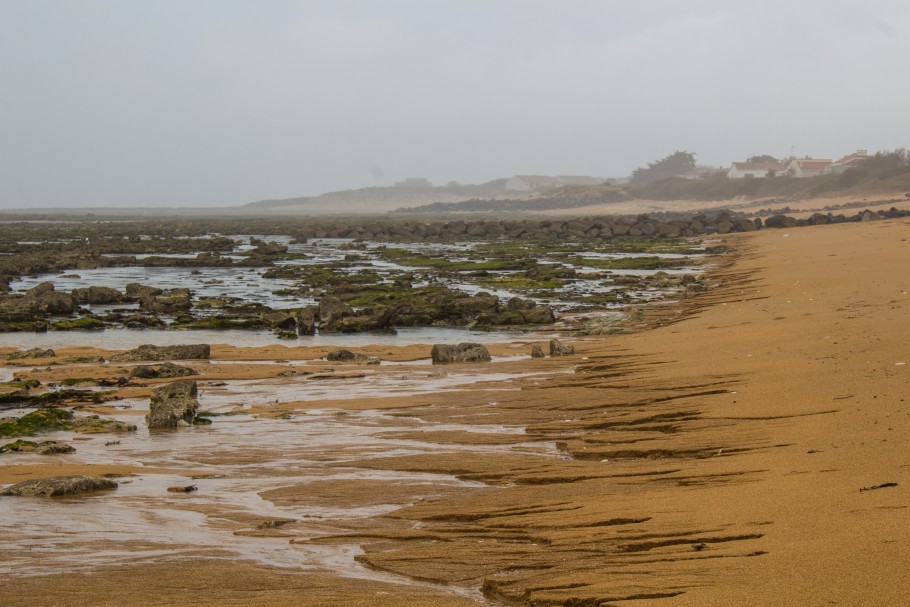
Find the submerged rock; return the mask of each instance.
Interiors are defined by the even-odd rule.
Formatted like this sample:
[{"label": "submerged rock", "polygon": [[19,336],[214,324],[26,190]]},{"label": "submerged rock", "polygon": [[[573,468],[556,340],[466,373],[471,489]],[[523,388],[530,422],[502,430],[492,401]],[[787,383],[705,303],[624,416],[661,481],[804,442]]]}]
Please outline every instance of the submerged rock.
[{"label": "submerged rock", "polygon": [[158,366],[150,365],[137,366],[133,368],[130,373],[131,378],[147,379],[166,378],[172,378],[199,375],[199,372],[191,368],[179,365],[170,362],[166,362]]},{"label": "submerged rock", "polygon": [[73,495],[97,491],[114,489],[118,488],[118,483],[105,478],[86,476],[61,476],[29,480],[14,485],[0,492],[0,496],[45,497],[52,497]]},{"label": "submerged rock", "polygon": [[197,385],[195,380],[179,380],[153,390],[150,405],[150,412],[145,416],[149,429],[168,428],[192,425],[198,409],[197,392]]},{"label": "submerged rock", "polygon": [[163,346],[157,346],[145,344],[135,349],[112,356],[110,360],[118,362],[147,361],[159,361],[189,359],[210,359],[210,346],[205,344]]},{"label": "submerged rock", "polygon": [[444,363],[473,362],[489,362],[491,357],[486,347],[481,344],[475,343],[461,343],[456,345],[441,344],[437,344],[433,346],[431,355],[433,364]]},{"label": "submerged rock", "polygon": [[564,344],[556,339],[551,339],[549,343],[550,356],[571,355],[575,353],[574,345]]}]

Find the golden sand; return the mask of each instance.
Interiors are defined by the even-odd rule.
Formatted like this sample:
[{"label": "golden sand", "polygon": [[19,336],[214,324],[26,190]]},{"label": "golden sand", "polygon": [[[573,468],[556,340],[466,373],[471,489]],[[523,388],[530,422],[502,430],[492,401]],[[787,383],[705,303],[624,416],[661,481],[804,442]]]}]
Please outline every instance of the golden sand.
[{"label": "golden sand", "polygon": [[[136,569],[125,565],[101,570],[92,575],[17,578],[0,583],[0,605],[26,598],[49,605],[463,605],[471,604],[732,606],[829,605],[906,606],[910,601],[910,452],[908,448],[910,367],[910,220],[895,220],[740,234],[726,239],[738,249],[731,264],[712,273],[712,290],[649,313],[650,330],[577,342],[578,355],[545,362],[553,372],[577,364],[575,373],[523,379],[516,390],[478,389],[394,399],[398,407],[426,405],[412,413],[433,424],[458,416],[459,422],[526,427],[526,440],[559,445],[562,455],[449,451],[361,460],[361,468],[447,473],[488,485],[485,489],[443,490],[425,500],[413,486],[396,487],[385,503],[413,503],[320,539],[320,543],[362,544],[368,566],[422,582],[419,587],[338,577],[329,573],[291,573],[252,564],[203,558]],[[380,483],[324,483],[307,492],[291,486],[271,495],[284,503],[375,504],[387,489]],[[415,432],[443,446],[476,440],[451,431]],[[483,589],[487,598],[453,594],[446,584]],[[485,435],[490,444],[509,444],[515,433]],[[0,480],[11,483],[12,465]]]}]

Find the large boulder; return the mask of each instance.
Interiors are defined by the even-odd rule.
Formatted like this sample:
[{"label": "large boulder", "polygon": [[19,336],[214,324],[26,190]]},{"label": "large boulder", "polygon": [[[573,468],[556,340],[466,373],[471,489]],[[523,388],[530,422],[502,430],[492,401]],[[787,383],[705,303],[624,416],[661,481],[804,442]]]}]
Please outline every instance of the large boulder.
[{"label": "large boulder", "polygon": [[198,408],[197,393],[197,385],[195,380],[179,380],[153,390],[150,405],[150,410],[146,417],[149,429],[170,428],[192,425]]},{"label": "large boulder", "polygon": [[575,353],[574,345],[564,344],[556,339],[551,339],[549,343],[550,356],[571,355]]},{"label": "large boulder", "polygon": [[117,362],[181,360],[186,359],[202,359],[206,360],[210,358],[210,346],[206,344],[163,346],[150,345],[146,344],[135,349],[112,356],[110,360]]},{"label": "large boulder", "polygon": [[486,347],[481,344],[475,343],[460,343],[456,345],[442,344],[437,344],[433,346],[431,354],[433,364],[446,363],[479,362],[489,362],[491,357]]},{"label": "large boulder", "polygon": [[527,311],[532,309],[536,305],[533,301],[516,296],[509,299],[506,306],[507,310],[512,311]]},{"label": "large boulder", "polygon": [[301,335],[314,335],[315,333],[316,321],[314,311],[310,306],[297,311],[297,319],[298,333]]},{"label": "large boulder", "polygon": [[536,305],[523,313],[527,324],[550,324],[555,322],[555,316],[551,307],[544,305]]},{"label": "large boulder", "polygon": [[336,297],[330,296],[326,296],[319,300],[318,307],[318,313],[320,324],[320,328],[330,329],[335,322],[349,316],[354,314],[353,308]]},{"label": "large boulder", "polygon": [[66,496],[103,490],[116,489],[119,485],[114,481],[104,478],[88,476],[60,476],[28,480],[18,483],[0,492],[1,496],[49,497]]}]

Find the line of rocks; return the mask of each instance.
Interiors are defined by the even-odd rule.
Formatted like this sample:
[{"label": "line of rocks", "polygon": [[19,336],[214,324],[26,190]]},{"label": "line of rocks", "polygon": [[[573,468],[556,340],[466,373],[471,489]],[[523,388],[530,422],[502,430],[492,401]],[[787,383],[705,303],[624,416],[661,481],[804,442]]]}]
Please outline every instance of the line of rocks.
[{"label": "line of rocks", "polygon": [[[294,234],[298,242],[314,238],[350,238],[368,240],[445,240],[502,238],[535,239],[607,238],[629,236],[692,237],[703,235],[753,231],[767,227],[780,227],[780,216],[775,215],[764,220],[747,218],[744,214],[723,210],[693,214],[671,213],[645,214],[634,216],[589,217],[565,220],[547,219],[491,219],[436,221],[407,220],[339,221],[325,221],[308,224],[296,229]],[[893,208],[886,211],[864,211],[851,215],[818,213],[807,219],[789,218],[795,226],[819,225],[826,223],[839,223],[909,216],[910,212]]]}]

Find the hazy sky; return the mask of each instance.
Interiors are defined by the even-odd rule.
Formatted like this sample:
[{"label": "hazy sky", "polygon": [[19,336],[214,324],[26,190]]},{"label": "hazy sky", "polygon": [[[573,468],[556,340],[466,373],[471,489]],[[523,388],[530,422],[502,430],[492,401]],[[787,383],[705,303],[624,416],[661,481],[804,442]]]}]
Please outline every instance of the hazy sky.
[{"label": "hazy sky", "polygon": [[476,183],[517,173],[619,175],[680,148],[695,152],[701,163],[724,164],[753,154],[838,156],[858,148],[887,149],[910,145],[910,6],[907,0],[638,1],[588,0],[296,0],[0,0],[0,207],[71,206],[192,206],[229,205],[393,182],[411,176]]}]

